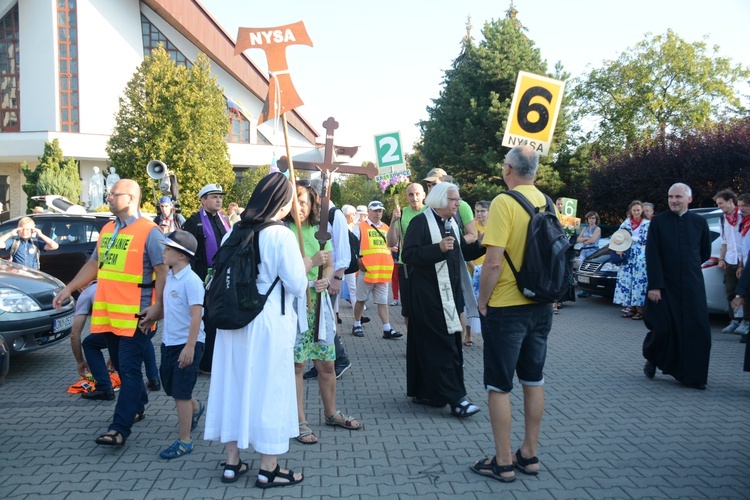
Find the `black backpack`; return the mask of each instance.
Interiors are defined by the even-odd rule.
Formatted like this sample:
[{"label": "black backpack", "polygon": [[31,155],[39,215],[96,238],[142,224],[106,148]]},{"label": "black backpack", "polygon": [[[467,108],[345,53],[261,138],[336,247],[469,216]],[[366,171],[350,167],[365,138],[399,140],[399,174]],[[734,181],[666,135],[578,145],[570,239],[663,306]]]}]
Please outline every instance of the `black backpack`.
[{"label": "black backpack", "polygon": [[[266,295],[259,294],[256,283],[259,260],[258,234],[263,229],[279,222],[268,222],[252,227],[246,227],[240,222],[233,227],[232,233],[215,254],[212,276],[206,286],[204,305],[204,319],[221,329],[234,330],[243,328],[259,315],[271,293],[279,280],[277,276]],[[282,315],[284,305],[282,287]]]},{"label": "black backpack", "polygon": [[[358,264],[359,254],[359,240],[352,232],[348,230],[348,235],[351,254],[349,264],[345,271],[345,274],[353,274],[359,270]],[[330,207],[328,221],[333,228],[333,226],[335,215],[335,211],[340,209],[336,207]]]},{"label": "black backpack", "polygon": [[521,194],[515,191],[507,191],[500,194],[507,194],[520,203],[530,216],[523,262],[520,271],[515,268],[506,250],[504,255],[516,279],[518,288],[524,296],[536,302],[545,303],[558,302],[565,296],[573,282],[572,267],[574,248],[570,243],[556,215],[555,207],[551,199],[545,195],[546,206],[544,211],[540,211],[540,207],[535,207]]}]

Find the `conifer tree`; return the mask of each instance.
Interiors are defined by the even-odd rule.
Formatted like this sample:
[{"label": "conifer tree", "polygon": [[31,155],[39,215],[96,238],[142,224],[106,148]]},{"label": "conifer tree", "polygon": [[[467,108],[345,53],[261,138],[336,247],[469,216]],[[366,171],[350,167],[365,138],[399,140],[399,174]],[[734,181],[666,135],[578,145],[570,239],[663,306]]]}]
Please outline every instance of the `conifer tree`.
[{"label": "conifer tree", "polygon": [[[428,109],[429,119],[420,122],[422,135],[410,160],[410,165],[420,179],[430,168],[441,167],[454,177],[461,187],[462,197],[472,200],[490,199],[502,189],[502,161],[508,149],[501,145],[519,70],[563,79],[567,76],[558,65],[556,74],[547,74],[547,67],[533,41],[526,36],[525,29],[517,17],[517,10],[511,5],[504,19],[486,22],[482,31],[483,40],[476,46],[471,35],[471,22],[467,21],[467,32],[461,43],[460,53],[446,73],[440,95]],[[541,165],[538,177],[544,190],[556,193],[562,185],[558,175],[551,168]],[[565,134],[567,120],[559,118],[553,141],[553,148]],[[552,157],[544,157],[542,163],[549,163]]]},{"label": "conifer tree", "polygon": [[136,180],[143,190],[143,198],[151,198],[151,182],[146,171],[146,164],[155,159],[164,162],[170,171],[175,173],[179,184],[182,210],[188,215],[199,208],[198,192],[204,184],[218,183],[226,189],[234,184],[235,178],[225,141],[229,125],[223,92],[210,72],[210,63],[206,55],[200,54],[191,68],[176,65],[163,48],[159,47],[146,57],[125,88],[116,118],[116,126],[107,144],[107,151],[112,165],[116,167],[121,177]]}]

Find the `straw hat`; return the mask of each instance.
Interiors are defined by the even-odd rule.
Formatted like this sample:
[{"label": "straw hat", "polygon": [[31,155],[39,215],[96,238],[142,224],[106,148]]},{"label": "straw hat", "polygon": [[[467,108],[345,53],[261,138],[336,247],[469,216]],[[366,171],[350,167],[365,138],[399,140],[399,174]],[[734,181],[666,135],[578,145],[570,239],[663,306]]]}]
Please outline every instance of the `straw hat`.
[{"label": "straw hat", "polygon": [[623,252],[627,250],[631,247],[632,243],[632,236],[627,230],[623,229],[619,229],[612,235],[610,239],[609,248],[614,251]]}]

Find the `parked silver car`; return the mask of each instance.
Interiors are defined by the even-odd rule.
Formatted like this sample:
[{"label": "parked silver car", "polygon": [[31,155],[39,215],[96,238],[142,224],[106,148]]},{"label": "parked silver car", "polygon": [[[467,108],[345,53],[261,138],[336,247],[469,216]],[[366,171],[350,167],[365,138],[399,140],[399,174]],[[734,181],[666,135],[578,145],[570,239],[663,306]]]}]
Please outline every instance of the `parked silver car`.
[{"label": "parked silver car", "polygon": [[53,297],[63,289],[64,285],[61,281],[47,274],[0,258],[0,335],[4,339],[11,355],[39,349],[58,343],[70,335],[74,316],[75,302],[71,297],[58,312],[52,306]]}]

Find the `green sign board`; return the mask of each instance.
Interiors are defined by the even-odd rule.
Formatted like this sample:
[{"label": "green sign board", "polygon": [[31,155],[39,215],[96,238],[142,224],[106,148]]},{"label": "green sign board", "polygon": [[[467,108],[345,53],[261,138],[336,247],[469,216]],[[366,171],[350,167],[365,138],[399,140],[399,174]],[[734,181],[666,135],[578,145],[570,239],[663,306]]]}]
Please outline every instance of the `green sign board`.
[{"label": "green sign board", "polygon": [[577,211],[577,199],[563,198],[562,203],[562,215],[573,217],[576,217]]},{"label": "green sign board", "polygon": [[404,159],[401,146],[400,136],[400,132],[394,132],[374,136],[378,164],[381,174],[387,167],[388,171],[392,171],[394,167],[406,165]]}]

